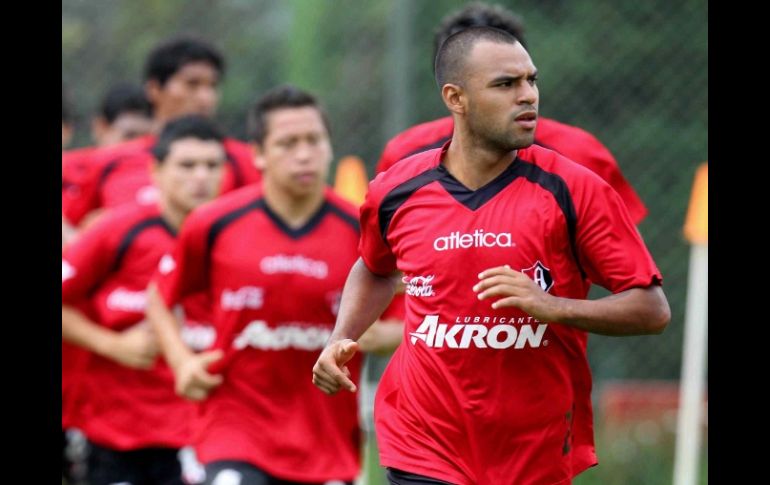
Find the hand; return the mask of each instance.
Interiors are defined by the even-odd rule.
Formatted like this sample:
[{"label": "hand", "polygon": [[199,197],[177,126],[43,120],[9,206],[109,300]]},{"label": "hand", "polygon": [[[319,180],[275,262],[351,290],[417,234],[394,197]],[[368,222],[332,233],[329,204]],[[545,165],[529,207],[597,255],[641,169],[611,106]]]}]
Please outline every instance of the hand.
[{"label": "hand", "polygon": [[473,287],[473,291],[478,293],[479,301],[494,297],[502,297],[491,304],[493,309],[509,307],[515,307],[542,321],[558,321],[556,314],[557,298],[543,291],[541,287],[526,275],[512,269],[507,265],[483,270],[479,275],[480,282]]},{"label": "hand", "polygon": [[334,394],[342,387],[352,392],[356,392],[356,386],[350,378],[351,375],[349,369],[344,364],[348,362],[354,355],[359,348],[358,343],[350,339],[343,339],[332,343],[326,346],[319,357],[313,369],[313,383],[328,395]]},{"label": "hand", "polygon": [[223,354],[222,350],[216,350],[197,353],[191,353],[186,357],[180,361],[178,365],[173,369],[175,378],[175,390],[178,395],[194,401],[200,401],[208,397],[209,393],[223,382],[223,377],[219,374],[210,374],[207,369],[209,365],[222,358]]},{"label": "hand", "polygon": [[127,367],[139,369],[150,369],[154,364],[159,351],[158,343],[152,329],[145,322],[141,322],[125,330],[118,334],[109,350],[107,356],[119,363]]},{"label": "hand", "polygon": [[359,345],[359,350],[368,353],[373,353],[379,355],[389,355],[396,349],[401,342],[403,337],[403,322],[395,319],[389,320],[377,320],[357,341]]}]

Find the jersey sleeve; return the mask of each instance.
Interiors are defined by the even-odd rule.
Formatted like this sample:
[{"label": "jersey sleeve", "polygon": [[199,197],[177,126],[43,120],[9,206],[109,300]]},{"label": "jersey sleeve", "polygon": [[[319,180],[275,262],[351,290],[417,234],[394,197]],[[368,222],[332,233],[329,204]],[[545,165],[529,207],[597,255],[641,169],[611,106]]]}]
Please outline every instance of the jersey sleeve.
[{"label": "jersey sleeve", "polygon": [[186,296],[206,290],[208,278],[207,272],[209,253],[207,242],[208,227],[194,210],[184,222],[181,229],[172,253],[164,255],[161,259],[157,270],[153,278],[164,301],[170,307],[182,302]]},{"label": "jersey sleeve", "polygon": [[640,235],[619,194],[606,183],[589,173],[588,176],[581,180],[575,197],[577,214],[576,241],[579,260],[589,279],[614,293],[618,293],[636,287],[645,287],[662,284],[662,276]]},{"label": "jersey sleeve", "polygon": [[378,174],[387,170],[392,166],[400,159],[401,151],[400,147],[396,142],[396,137],[387,142],[378,162],[376,166],[375,173]]},{"label": "jersey sleeve", "polygon": [[390,275],[396,268],[396,259],[389,246],[381,234],[379,209],[383,194],[377,177],[370,185],[364,202],[360,210],[360,223],[361,235],[359,245],[359,252],[368,269],[373,273],[384,276]]},{"label": "jersey sleeve", "polygon": [[593,135],[583,130],[572,130],[573,143],[566,144],[561,148],[564,155],[594,172],[610,185],[620,196],[624,203],[635,224],[639,224],[646,216],[648,211],[641,199],[622,173],[616,159],[605,145]]},{"label": "jersey sleeve", "polygon": [[92,291],[97,288],[111,271],[116,257],[118,237],[114,230],[114,226],[104,219],[84,231],[81,235],[64,248],[62,256],[62,303],[69,304],[75,304],[89,297]]}]

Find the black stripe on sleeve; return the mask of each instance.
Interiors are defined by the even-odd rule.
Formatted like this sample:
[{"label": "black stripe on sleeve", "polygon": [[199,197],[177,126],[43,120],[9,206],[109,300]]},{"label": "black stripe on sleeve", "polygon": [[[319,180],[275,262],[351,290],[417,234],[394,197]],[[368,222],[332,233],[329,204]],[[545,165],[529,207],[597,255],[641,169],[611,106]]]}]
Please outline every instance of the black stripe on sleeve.
[{"label": "black stripe on sleeve", "polygon": [[392,189],[383,199],[380,204],[378,211],[379,226],[383,241],[387,244],[387,232],[391,221],[395,213],[402,204],[416,191],[420,188],[438,179],[442,176],[442,172],[435,168],[431,168],[404,182]]},{"label": "black stripe on sleeve", "polygon": [[122,238],[117,251],[115,260],[112,269],[113,272],[117,271],[121,265],[126,253],[138,236],[145,230],[157,226],[161,227],[174,237],[176,236],[175,231],[168,224],[165,220],[158,216],[139,221],[139,222],[132,226]]}]

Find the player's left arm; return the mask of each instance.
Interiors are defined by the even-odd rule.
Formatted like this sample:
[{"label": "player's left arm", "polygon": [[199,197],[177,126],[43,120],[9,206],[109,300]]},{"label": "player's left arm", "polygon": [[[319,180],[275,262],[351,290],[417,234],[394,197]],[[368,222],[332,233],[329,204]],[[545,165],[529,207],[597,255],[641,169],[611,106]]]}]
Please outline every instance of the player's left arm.
[{"label": "player's left arm", "polygon": [[574,327],[593,333],[616,336],[631,335],[658,334],[664,330],[670,320],[670,308],[660,285],[653,285],[642,288],[633,288],[596,300],[586,300],[558,297],[545,292],[541,287],[526,275],[506,265],[485,270],[479,276],[480,281],[473,288],[481,301],[498,297],[491,305],[493,309],[515,307],[544,322],[556,322]]}]

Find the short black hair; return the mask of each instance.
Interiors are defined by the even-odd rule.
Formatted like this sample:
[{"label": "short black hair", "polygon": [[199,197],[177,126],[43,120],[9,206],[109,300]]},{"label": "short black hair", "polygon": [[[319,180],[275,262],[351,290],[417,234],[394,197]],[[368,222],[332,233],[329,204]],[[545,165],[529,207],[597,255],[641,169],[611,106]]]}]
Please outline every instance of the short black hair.
[{"label": "short black hair", "polygon": [[152,150],[156,163],[162,164],[169,153],[171,144],[178,139],[187,138],[194,138],[202,140],[214,140],[222,143],[224,140],[224,134],[215,122],[208,118],[197,115],[187,115],[172,120],[165,125],[159,136],[157,141]]},{"label": "short black hair", "polygon": [[478,27],[483,26],[496,28],[507,32],[515,37],[526,50],[527,46],[524,37],[524,25],[521,17],[498,5],[491,5],[480,2],[475,2],[449,14],[443,18],[434,35],[434,60],[441,45],[452,35],[470,27]]},{"label": "short black hair", "polygon": [[109,89],[103,98],[99,110],[99,115],[105,119],[111,125],[121,114],[128,113],[137,113],[150,117],[152,113],[151,105],[146,97],[145,91],[140,87],[130,83],[120,82]]},{"label": "short black hair", "polygon": [[155,47],[147,57],[144,70],[144,80],[157,80],[161,86],[185,65],[194,62],[205,62],[211,64],[217,71],[220,77],[224,74],[225,64],[223,56],[218,49],[206,41],[196,37],[185,35],[168,39]]},{"label": "short black hair", "polygon": [[447,83],[462,85],[463,69],[465,59],[475,44],[480,41],[489,41],[499,43],[515,44],[518,42],[516,38],[507,32],[496,28],[480,26],[468,28],[453,34],[443,42],[436,56],[434,69],[436,81],[440,89]]},{"label": "short black hair", "polygon": [[255,102],[248,115],[248,132],[250,139],[258,144],[262,145],[267,135],[267,115],[272,111],[288,108],[313,107],[318,110],[328,134],[331,134],[327,115],[324,108],[315,96],[292,85],[280,85],[270,90]]}]

